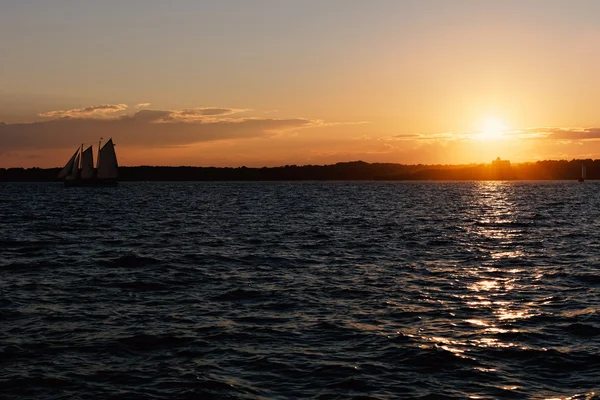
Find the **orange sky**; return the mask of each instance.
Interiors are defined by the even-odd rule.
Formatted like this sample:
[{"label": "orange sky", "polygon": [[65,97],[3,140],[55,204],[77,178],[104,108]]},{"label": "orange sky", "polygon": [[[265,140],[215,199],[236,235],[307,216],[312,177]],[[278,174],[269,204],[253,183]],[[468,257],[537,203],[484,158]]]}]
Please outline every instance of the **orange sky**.
[{"label": "orange sky", "polygon": [[498,156],[515,162],[548,159],[600,158],[600,84],[596,76],[600,68],[600,2],[589,0],[558,1],[552,0],[513,1],[375,0],[371,2],[258,0],[251,2],[212,2],[183,0],[171,3],[148,1],[73,2],[58,0],[51,4],[23,1],[0,5],[0,51],[4,57],[0,85],[0,142],[0,167],[62,166],[81,143],[96,143],[100,137],[113,138],[121,165],[272,166],[290,164],[322,164],[356,160],[404,163],[456,163],[489,162]]}]

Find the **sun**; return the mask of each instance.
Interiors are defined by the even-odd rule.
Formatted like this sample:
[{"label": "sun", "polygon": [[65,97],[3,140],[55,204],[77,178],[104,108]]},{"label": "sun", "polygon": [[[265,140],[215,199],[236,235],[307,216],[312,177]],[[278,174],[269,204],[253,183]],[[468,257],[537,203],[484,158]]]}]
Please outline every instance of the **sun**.
[{"label": "sun", "polygon": [[482,140],[493,140],[501,138],[504,134],[506,127],[501,121],[501,120],[495,117],[488,117],[484,122],[480,131],[479,130],[478,138]]}]

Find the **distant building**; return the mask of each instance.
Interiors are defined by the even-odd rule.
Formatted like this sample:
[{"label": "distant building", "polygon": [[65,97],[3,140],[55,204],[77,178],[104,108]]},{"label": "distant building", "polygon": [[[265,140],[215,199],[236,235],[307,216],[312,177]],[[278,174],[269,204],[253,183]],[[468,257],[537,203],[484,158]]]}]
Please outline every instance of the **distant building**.
[{"label": "distant building", "polygon": [[492,161],[492,167],[500,169],[506,168],[510,168],[511,166],[510,161],[508,160],[501,160],[500,157],[497,157],[497,159]]},{"label": "distant building", "polygon": [[514,179],[510,162],[509,160],[501,160],[499,156],[497,159],[492,161],[492,173],[493,179],[504,180],[510,179]]}]

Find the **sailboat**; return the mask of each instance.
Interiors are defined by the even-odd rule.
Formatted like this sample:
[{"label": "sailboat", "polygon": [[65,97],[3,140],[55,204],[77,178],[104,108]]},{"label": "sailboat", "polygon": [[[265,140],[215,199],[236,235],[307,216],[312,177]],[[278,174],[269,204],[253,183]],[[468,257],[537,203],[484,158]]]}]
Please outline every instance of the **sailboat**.
[{"label": "sailboat", "polygon": [[586,168],[584,164],[582,164],[581,169],[581,178],[577,180],[580,182],[584,182],[584,181],[586,178]]},{"label": "sailboat", "polygon": [[98,155],[96,167],[94,169],[93,152],[91,145],[84,150],[83,144],[78,148],[61,171],[59,172],[58,179],[64,180],[64,187],[91,186],[117,186],[118,164],[113,142],[111,137],[101,148],[101,139],[98,145]]}]

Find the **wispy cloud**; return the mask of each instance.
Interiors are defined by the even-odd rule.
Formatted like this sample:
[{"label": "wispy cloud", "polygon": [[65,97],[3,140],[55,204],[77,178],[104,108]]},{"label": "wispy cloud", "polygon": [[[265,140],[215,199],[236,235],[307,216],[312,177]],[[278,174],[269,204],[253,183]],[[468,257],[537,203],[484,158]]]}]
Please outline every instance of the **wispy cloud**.
[{"label": "wispy cloud", "polygon": [[544,139],[567,141],[596,140],[600,138],[600,128],[596,127],[589,127],[585,128],[577,127],[565,127],[561,128],[557,127],[539,127],[535,128],[529,128],[518,132],[521,137],[532,137]]},{"label": "wispy cloud", "polygon": [[6,149],[47,148],[61,148],[85,142],[95,142],[97,138],[111,136],[115,138],[115,142],[124,145],[147,147],[183,146],[199,142],[245,138],[266,137],[298,129],[325,126],[330,123],[304,118],[269,118],[233,116],[251,110],[243,109],[208,107],[177,110],[158,110],[144,109],[131,114],[106,115],[117,113],[126,109],[126,104],[96,106],[63,111],[55,111],[42,114],[50,120],[28,123],[0,124],[0,148]]},{"label": "wispy cloud", "polygon": [[213,122],[216,120],[210,117],[217,117],[220,119],[225,116],[229,116],[252,111],[251,109],[237,109],[227,108],[207,107],[202,108],[193,108],[177,110],[171,110],[169,116],[169,121],[190,121]]},{"label": "wispy cloud", "polygon": [[150,107],[149,106],[152,104],[150,103],[139,103],[134,106],[138,109]]},{"label": "wispy cloud", "polygon": [[104,104],[106,105],[93,106],[89,107],[66,110],[52,111],[39,114],[39,116],[49,118],[88,118],[93,117],[95,118],[110,117],[117,113],[125,111],[128,107],[126,104]]},{"label": "wispy cloud", "polygon": [[391,141],[426,141],[449,140],[454,140],[467,138],[467,134],[458,134],[450,132],[441,132],[443,133],[425,134],[418,134],[414,133],[408,134],[401,134],[390,136],[383,137],[378,140]]},{"label": "wispy cloud", "polygon": [[[558,141],[565,143],[573,141],[592,140],[600,140],[600,128],[590,127],[592,128],[568,127],[535,127],[525,129],[505,130],[500,138],[509,139],[542,139]],[[456,140],[479,139],[481,132],[476,131],[468,132],[449,132],[429,134],[419,134],[415,133],[394,135],[380,138],[380,140],[389,141],[395,141],[399,140],[408,141]]]}]

